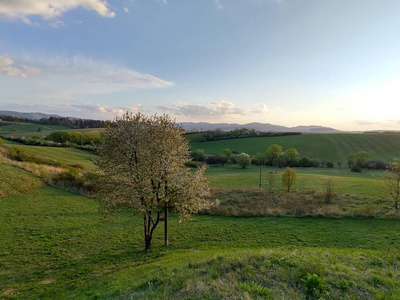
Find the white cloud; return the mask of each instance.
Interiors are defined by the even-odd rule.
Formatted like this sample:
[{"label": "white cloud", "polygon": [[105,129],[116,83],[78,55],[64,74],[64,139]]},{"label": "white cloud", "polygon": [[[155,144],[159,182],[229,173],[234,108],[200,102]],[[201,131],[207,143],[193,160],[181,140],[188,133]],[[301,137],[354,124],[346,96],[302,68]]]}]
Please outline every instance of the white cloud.
[{"label": "white cloud", "polygon": [[92,10],[104,17],[114,17],[116,13],[110,11],[108,3],[103,0],[26,0],[7,0],[3,1],[0,1],[0,15],[7,20],[16,21],[14,20],[19,20],[27,24],[34,25],[38,25],[32,22],[28,17],[31,16],[41,16],[43,19],[48,20],[59,17],[68,11],[81,7],[88,10]]},{"label": "white cloud", "polygon": [[122,9],[127,13],[129,13],[129,8],[125,7]]},{"label": "white cloud", "polygon": [[31,64],[40,66],[41,70],[41,74],[35,78],[36,82],[36,89],[42,88],[47,92],[54,92],[65,95],[88,94],[100,94],[121,91],[139,89],[166,88],[165,87],[173,86],[173,83],[161,79],[154,76],[136,71],[128,68],[89,59],[79,56],[72,57],[52,58],[46,60],[42,58],[36,59],[30,59]]},{"label": "white cloud", "polygon": [[159,106],[158,108],[164,111],[176,114],[177,115],[195,117],[213,117],[236,116],[260,115],[264,116],[270,113],[270,111],[266,105],[262,103],[256,104],[256,108],[252,109],[247,107],[241,107],[237,106],[233,103],[225,100],[220,100],[218,101],[209,103],[205,105],[199,105],[189,104],[178,102],[171,106]]},{"label": "white cloud", "polygon": [[4,73],[9,76],[26,78],[28,75],[32,74],[36,74],[40,72],[40,70],[35,68],[29,67],[25,65],[21,64],[22,65],[15,65],[13,60],[7,55],[0,55],[0,73]]}]

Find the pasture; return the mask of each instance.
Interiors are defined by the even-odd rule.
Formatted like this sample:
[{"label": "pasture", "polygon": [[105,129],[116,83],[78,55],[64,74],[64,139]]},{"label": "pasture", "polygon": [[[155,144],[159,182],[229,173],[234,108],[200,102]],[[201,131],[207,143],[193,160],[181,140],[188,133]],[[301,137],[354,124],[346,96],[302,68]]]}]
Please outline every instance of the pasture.
[{"label": "pasture", "polygon": [[[18,191],[0,199],[0,258],[0,297],[20,299],[54,298],[61,299],[79,298],[98,299],[116,298],[120,299],[131,298],[220,299],[225,297],[233,299],[256,298],[304,299],[310,296],[304,281],[308,274],[317,274],[329,289],[321,291],[327,299],[397,299],[400,295],[399,277],[400,259],[400,224],[397,219],[362,219],[252,217],[244,218],[198,215],[191,220],[180,224],[175,216],[171,217],[170,232],[171,247],[162,247],[162,229],[157,230],[152,251],[146,253],[142,251],[142,218],[136,214],[124,214],[111,222],[103,222],[99,213],[97,201],[59,189],[34,183],[28,191]],[[15,167],[0,165],[3,174],[4,168],[13,178],[12,185],[19,186],[26,182],[34,182],[38,180],[35,176]],[[10,176],[0,178],[7,183]]]},{"label": "pasture", "polygon": [[[380,189],[375,177],[383,173],[378,171],[351,172],[345,168],[298,168],[299,181],[289,195],[307,196],[310,191],[320,191],[327,180],[333,180],[336,194],[334,205],[361,213],[350,217],[304,217],[254,216],[240,217],[204,213],[182,223],[172,213],[169,225],[170,246],[166,248],[162,245],[162,223],[155,233],[153,249],[147,253],[143,251],[143,218],[137,213],[124,213],[107,222],[102,220],[97,200],[47,185],[38,177],[17,167],[0,163],[0,299],[110,299],[297,299],[400,299],[400,225],[398,217],[386,216],[391,204]],[[243,169],[236,165],[209,166],[205,174],[220,201],[237,207],[250,199],[261,207],[270,205],[257,195],[260,168],[255,166]],[[94,165],[87,159],[96,157],[88,152],[72,148],[59,148],[28,146],[6,142],[30,154],[62,162],[65,166],[80,164],[87,170],[94,170]],[[267,190],[267,175],[276,168],[262,167],[263,190]],[[374,218],[356,217],[372,207],[380,214],[373,213]],[[277,169],[276,195],[281,195],[280,175],[284,169]],[[236,141],[249,146],[248,139]],[[313,290],[307,287],[315,283]]]},{"label": "pasture", "polygon": [[[14,124],[0,126],[0,135],[6,135],[4,136],[10,135],[17,136],[29,134],[44,134],[49,133],[53,131],[60,130],[69,130],[70,128],[63,126],[42,124],[17,122]],[[41,130],[41,132],[37,131]]]},{"label": "pasture", "polygon": [[271,137],[262,137],[235,139],[207,142],[201,142],[201,134],[188,134],[187,136],[190,140],[190,144],[193,150],[202,149],[207,154],[220,154],[227,148],[252,155],[263,152],[272,144],[278,144],[282,146],[284,150],[290,148],[296,148],[300,153],[301,157],[317,158],[334,162],[334,163],[341,162],[345,164],[347,154],[363,151],[369,152],[373,159],[382,159],[390,162],[397,158],[400,159],[400,133],[375,133],[353,134],[349,133],[329,134],[306,134],[289,136]]}]

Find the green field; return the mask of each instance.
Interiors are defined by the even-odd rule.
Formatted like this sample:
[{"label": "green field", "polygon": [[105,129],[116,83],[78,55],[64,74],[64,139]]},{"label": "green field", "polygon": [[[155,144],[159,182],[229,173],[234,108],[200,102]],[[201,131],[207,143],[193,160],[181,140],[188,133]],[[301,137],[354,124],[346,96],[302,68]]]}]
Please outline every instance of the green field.
[{"label": "green field", "polygon": [[382,159],[390,162],[397,158],[400,158],[400,133],[380,133],[358,134],[349,134],[341,133],[339,134],[306,134],[289,136],[273,137],[247,138],[226,140],[207,142],[200,142],[201,134],[190,134],[186,136],[191,140],[190,144],[193,149],[202,149],[207,154],[220,154],[227,148],[252,155],[265,151],[267,147],[273,144],[278,144],[282,146],[284,150],[290,148],[296,148],[300,153],[302,157],[317,158],[331,161],[335,163],[340,162],[346,163],[346,156],[350,153],[365,151],[372,155],[372,159]]},{"label": "green field", "polygon": [[[299,191],[320,190],[325,182],[330,179],[334,181],[337,194],[348,194],[378,198],[382,197],[382,191],[375,177],[380,175],[383,171],[365,171],[361,173],[355,173],[343,167],[344,168],[327,169],[329,168],[296,168],[298,174],[298,183],[294,186],[294,190]],[[224,167],[220,166],[209,166],[206,172],[207,177],[210,181],[210,186],[225,189],[236,189],[240,188],[251,189],[258,189],[260,168],[255,166],[250,166],[249,168],[243,169],[236,165],[225,165]],[[266,177],[269,172],[275,173],[275,168],[269,167],[262,167],[262,186],[266,189],[267,181]],[[277,176],[278,180],[277,185],[278,189],[283,189],[280,179],[284,169],[277,169]]]},{"label": "green field", "polygon": [[5,169],[8,175],[0,179],[13,185],[32,183],[30,191],[20,191],[0,200],[0,297],[22,299],[107,299],[111,298],[126,299],[245,299],[305,299],[308,295],[304,281],[308,273],[321,276],[329,290],[325,292],[325,299],[398,299],[400,295],[400,254],[400,224],[397,219],[361,219],[295,218],[260,217],[243,218],[197,215],[192,220],[180,224],[175,216],[171,217],[170,228],[171,247],[165,248],[161,245],[162,229],[156,232],[153,249],[148,253],[142,252],[142,219],[137,215],[124,215],[112,222],[102,222],[97,201],[58,189],[41,185],[36,186],[37,178],[18,168],[0,165],[3,175]]},{"label": "green field", "polygon": [[[33,123],[15,123],[17,124],[10,125],[0,126],[0,135],[3,135],[8,136],[6,135],[15,136],[20,136],[20,134],[31,133],[41,134],[45,134],[44,132],[50,132],[58,130],[69,130],[70,128],[64,126],[54,125],[39,124]],[[43,132],[39,132],[38,131],[40,127]]]}]

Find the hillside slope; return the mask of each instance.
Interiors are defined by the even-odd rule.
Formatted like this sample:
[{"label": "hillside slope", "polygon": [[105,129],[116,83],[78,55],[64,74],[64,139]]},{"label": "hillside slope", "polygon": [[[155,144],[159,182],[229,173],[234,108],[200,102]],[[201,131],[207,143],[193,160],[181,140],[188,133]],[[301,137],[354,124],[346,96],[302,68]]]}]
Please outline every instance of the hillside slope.
[{"label": "hillside slope", "polygon": [[400,134],[394,133],[347,134],[340,133],[338,134],[308,134],[288,136],[251,138],[226,140],[207,142],[200,142],[201,134],[191,134],[186,136],[191,140],[190,144],[193,149],[203,149],[206,154],[218,154],[223,152],[226,148],[255,155],[259,152],[264,152],[270,144],[280,144],[284,149],[295,148],[300,152],[301,157],[317,158],[336,162],[340,161],[345,162],[347,154],[361,151],[365,151],[371,154],[373,159],[382,159],[388,161],[392,161],[393,159],[400,158]]}]

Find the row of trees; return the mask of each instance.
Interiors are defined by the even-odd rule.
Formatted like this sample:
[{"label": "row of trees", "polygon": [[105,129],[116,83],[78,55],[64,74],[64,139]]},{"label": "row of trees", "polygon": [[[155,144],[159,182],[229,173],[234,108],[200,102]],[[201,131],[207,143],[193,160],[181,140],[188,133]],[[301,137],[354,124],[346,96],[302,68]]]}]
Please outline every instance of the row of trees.
[{"label": "row of trees", "polygon": [[284,152],[282,147],[276,144],[273,144],[267,148],[267,150],[263,153],[259,153],[253,157],[246,153],[240,153],[233,151],[228,148],[224,150],[222,154],[216,155],[205,155],[204,151],[200,150],[195,150],[191,152],[192,159],[196,161],[205,162],[209,164],[219,164],[223,165],[228,162],[239,165],[244,168],[245,168],[251,164],[262,165],[266,165],[280,167],[287,167],[285,166],[294,167],[299,166],[299,159],[300,153],[294,148],[290,148],[285,151]]},{"label": "row of trees", "polygon": [[0,115],[0,120],[4,121],[4,125],[10,124],[10,122],[17,122],[32,123],[50,125],[58,125],[67,127],[75,129],[92,128],[102,128],[107,127],[105,126],[111,122],[109,121],[88,119],[71,118],[67,117],[58,117],[52,116],[48,118],[43,118],[36,120],[21,117],[6,115]]},{"label": "row of trees", "polygon": [[347,157],[347,166],[354,172],[361,172],[362,169],[366,168],[370,169],[385,170],[389,167],[390,167],[390,164],[382,160],[372,160],[372,158],[370,154],[364,151],[360,151],[356,153],[350,153]]},{"label": "row of trees", "polygon": [[294,132],[267,132],[257,131],[252,129],[240,128],[242,129],[237,129],[229,131],[216,130],[203,133],[202,142],[211,141],[242,138],[259,137],[273,137],[280,136],[295,135],[299,135],[302,133]]}]

